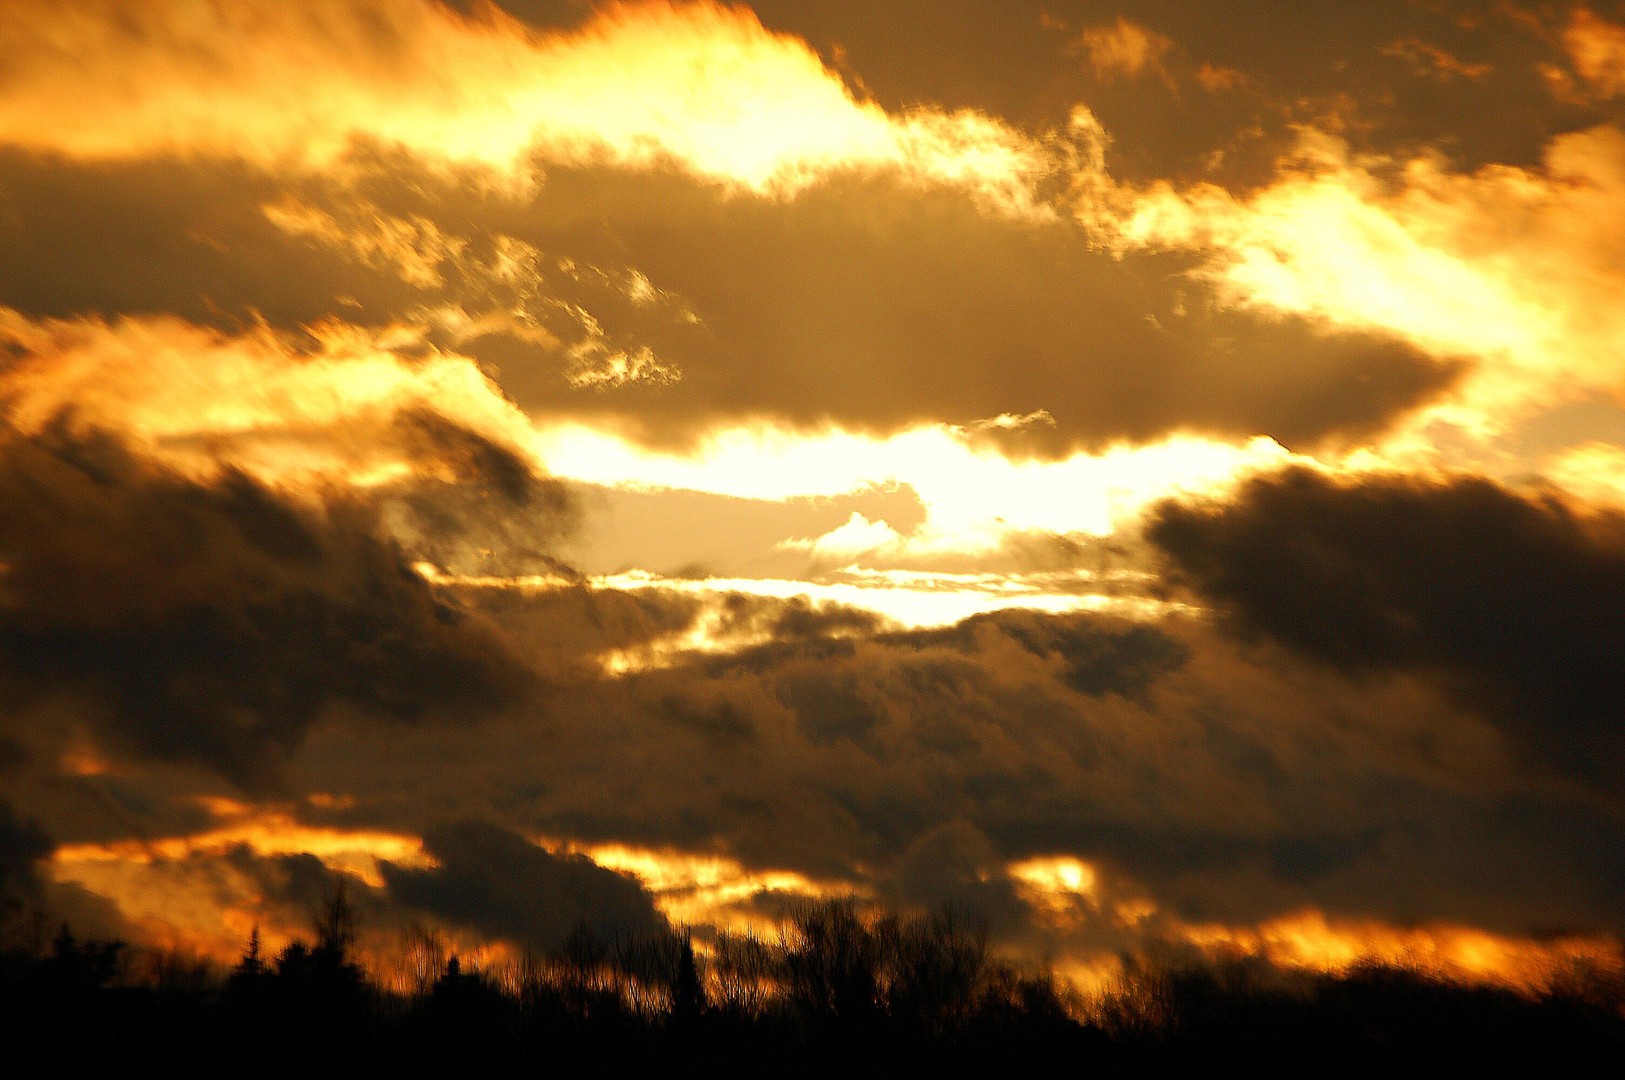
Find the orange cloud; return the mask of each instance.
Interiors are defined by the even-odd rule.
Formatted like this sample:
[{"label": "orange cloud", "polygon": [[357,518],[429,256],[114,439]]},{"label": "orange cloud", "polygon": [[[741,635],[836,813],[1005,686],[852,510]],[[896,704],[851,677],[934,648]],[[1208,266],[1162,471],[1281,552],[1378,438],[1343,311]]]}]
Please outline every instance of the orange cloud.
[{"label": "orange cloud", "polygon": [[1476,366],[1448,400],[1430,414],[1488,434],[1526,410],[1599,393],[1625,395],[1619,357],[1625,348],[1625,314],[1616,302],[1625,284],[1617,253],[1625,244],[1625,132],[1609,124],[1557,137],[1548,145],[1543,168],[1489,166],[1472,173],[1455,172],[1435,156],[1400,162],[1355,157],[1340,141],[1306,130],[1301,150],[1270,186],[1242,198],[1211,184],[1179,190],[1166,183],[1122,194],[1123,215],[1115,221],[1100,213],[1098,197],[1086,205],[1087,217],[1126,247],[1174,247],[1210,252],[1206,274],[1234,304],[1320,319],[1337,327],[1392,331],[1439,357],[1470,357]]},{"label": "orange cloud", "polygon": [[0,143],[90,161],[181,153],[331,168],[360,140],[405,148],[429,161],[484,165],[523,178],[530,155],[569,162],[607,159],[635,166],[671,159],[707,177],[761,191],[789,191],[833,168],[897,168],[926,180],[967,186],[1012,209],[1032,209],[1031,183],[1051,167],[1043,149],[986,115],[922,110],[896,117],[857,97],[804,41],[767,31],[750,10],[707,2],[609,4],[578,30],[540,33],[489,5],[465,15],[430,0],[267,0],[186,4],[157,0],[92,0],[74,5],[12,0],[0,22],[0,49],[11,58],[0,98]]},{"label": "orange cloud", "polygon": [[1588,503],[1625,510],[1625,448],[1609,443],[1589,442],[1564,452],[1543,470],[1544,477]]},{"label": "orange cloud", "polygon": [[1625,26],[1602,19],[1585,8],[1579,8],[1573,14],[1562,35],[1563,44],[1576,71],[1589,85],[1595,97],[1605,100],[1625,93]]},{"label": "orange cloud", "polygon": [[[1097,453],[1080,452],[1056,461],[1014,460],[949,425],[918,425],[883,438],[835,430],[805,434],[765,424],[719,429],[686,454],[650,451],[614,434],[577,425],[548,424],[539,429],[536,443],[554,475],[602,485],[697,490],[745,498],[772,499],[843,494],[875,486],[905,484],[917,494],[926,509],[927,522],[902,539],[912,552],[983,551],[1000,546],[1014,530],[1105,535],[1133,522],[1151,502],[1180,492],[1217,491],[1251,473],[1285,464],[1292,455],[1272,439],[1258,438],[1239,444],[1180,434],[1154,443],[1113,445]],[[803,538],[805,548],[820,546],[832,554],[897,542],[871,525],[847,523],[846,532],[832,539]],[[1057,490],[1069,493],[1065,500],[1052,497]]]},{"label": "orange cloud", "polygon": [[1438,46],[1413,37],[1396,40],[1381,50],[1383,54],[1408,61],[1418,75],[1433,76],[1446,80],[1457,77],[1473,80],[1482,78],[1493,70],[1491,64],[1466,62]]},{"label": "orange cloud", "polygon": [[635,876],[651,894],[659,910],[675,923],[718,926],[732,931],[771,934],[779,925],[750,903],[764,892],[807,898],[853,895],[860,891],[850,882],[822,883],[790,870],[754,870],[727,856],[684,851],[674,848],[612,843],[578,845],[543,837],[536,842],[556,855],[580,851],[600,866]]},{"label": "orange cloud", "polygon": [[1107,82],[1122,78],[1133,79],[1148,71],[1162,72],[1162,59],[1174,46],[1170,39],[1145,27],[1119,16],[1114,24],[1083,30],[1075,45],[1086,53],[1096,77]]},{"label": "orange cloud", "polygon": [[376,863],[380,859],[411,866],[431,865],[417,837],[376,830],[344,830],[303,825],[283,812],[242,809],[216,828],[194,835],[109,843],[68,844],[58,848],[51,858],[60,876],[72,878],[77,871],[70,869],[88,864],[127,862],[145,865],[162,860],[179,861],[196,854],[216,854],[242,844],[260,855],[312,854],[333,868],[355,873],[370,884],[377,884]]},{"label": "orange cloud", "polygon": [[45,872],[55,882],[73,883],[109,899],[148,941],[179,945],[226,964],[236,959],[251,931],[259,931],[268,952],[293,938],[308,936],[307,915],[266,894],[266,886],[231,856],[238,849],[263,857],[311,855],[334,872],[350,875],[370,886],[382,885],[378,861],[416,867],[432,865],[417,837],[379,830],[344,830],[303,825],[282,811],[249,807],[222,800],[204,800],[220,820],[215,827],[196,834],[111,842],[64,844],[53,853]]},{"label": "orange cloud", "polygon": [[1609,939],[1575,936],[1544,940],[1500,935],[1470,927],[1447,925],[1404,928],[1369,920],[1329,918],[1318,910],[1309,909],[1249,927],[1191,925],[1183,932],[1190,942],[1217,956],[1240,954],[1260,956],[1279,966],[1340,974],[1362,964],[1380,963],[1410,968],[1457,983],[1502,985],[1528,994],[1550,990],[1554,981],[1579,964],[1615,972],[1621,967],[1617,944]]},{"label": "orange cloud", "polygon": [[[1041,925],[1063,932],[1083,932],[1109,922],[1125,932],[1141,948],[1169,941],[1185,943],[1214,961],[1250,955],[1282,968],[1342,975],[1361,965],[1380,964],[1412,969],[1436,978],[1469,985],[1498,985],[1526,993],[1541,993],[1578,968],[1620,973],[1621,959],[1617,942],[1605,936],[1518,937],[1450,923],[1403,927],[1376,919],[1332,916],[1310,907],[1245,925],[1185,922],[1161,910],[1155,900],[1103,875],[1098,866],[1069,856],[1029,858],[1008,868]],[[1063,952],[1060,968],[1086,989],[1105,989],[1121,968],[1119,958],[1075,946]]]},{"label": "orange cloud", "polygon": [[[1404,927],[1375,919],[1336,917],[1310,907],[1253,924],[1192,923],[1173,918],[1152,898],[1104,875],[1098,865],[1070,856],[1031,857],[1005,867],[1038,925],[1052,934],[1043,949],[1059,975],[1088,992],[1108,990],[1122,973],[1121,950],[1102,952],[1089,936],[1109,924],[1130,951],[1181,942],[1213,960],[1253,955],[1281,968],[1340,974],[1367,963],[1394,965],[1462,984],[1496,985],[1538,995],[1574,969],[1619,972],[1618,942],[1599,936],[1519,937],[1448,923]],[[274,942],[307,932],[297,915],[270,901],[260,883],[226,856],[239,847],[264,857],[309,854],[373,887],[383,886],[378,861],[420,869],[436,865],[415,836],[375,830],[343,830],[302,825],[281,811],[218,802],[219,826],[198,834],[141,841],[63,845],[50,859],[50,878],[87,887],[110,898],[154,940],[181,942],[226,962],[234,958],[251,928],[259,928]],[[791,870],[754,870],[727,856],[668,847],[608,842],[583,845],[545,836],[533,840],[553,855],[586,854],[596,865],[635,876],[668,919],[771,937],[784,927],[756,903],[763,894],[807,898],[872,895],[858,882],[821,881]],[[501,946],[475,936],[459,941],[459,949],[501,959]],[[378,939],[367,950],[386,976],[390,967]]]},{"label": "orange cloud", "polygon": [[413,331],[364,331],[334,323],[312,329],[310,341],[297,342],[262,326],[232,336],[173,318],[34,320],[0,307],[0,342],[21,355],[0,374],[0,394],[11,426],[34,433],[65,417],[73,425],[112,432],[146,453],[195,476],[212,476],[224,467],[239,469],[266,483],[296,490],[322,484],[367,485],[412,472],[433,473],[450,465],[432,445],[402,430],[402,417],[436,416],[528,459],[529,423],[470,359],[419,348]]},{"label": "orange cloud", "polygon": [[[1020,532],[1105,535],[1132,524],[1150,503],[1179,492],[1218,491],[1246,476],[1284,464],[1293,456],[1269,438],[1239,444],[1182,435],[1142,446],[1119,445],[1054,461],[1015,461],[951,425],[920,425],[884,438],[843,432],[799,433],[768,425],[723,428],[686,453],[652,451],[611,432],[564,424],[540,424],[519,410],[473,359],[428,347],[417,327],[365,329],[330,321],[295,337],[258,325],[232,335],[170,317],[36,320],[0,307],[0,342],[20,355],[0,376],[0,396],[14,428],[34,434],[59,421],[112,433],[142,453],[199,479],[233,468],[292,494],[319,497],[326,488],[369,488],[412,476],[453,479],[464,464],[457,450],[420,431],[420,418],[433,418],[515,456],[537,473],[606,486],[685,489],[761,500],[838,494],[904,483],[921,498],[928,518],[905,535],[882,523],[850,523],[836,535],[785,544],[843,562],[866,550],[881,549],[898,558],[995,551]],[[560,379],[613,378],[615,357],[599,357],[595,367],[561,369]],[[326,230],[325,216],[288,204],[277,211]],[[1065,501],[1048,497],[1056,489],[1071,493]]]},{"label": "orange cloud", "polygon": [[457,259],[467,245],[466,239],[449,235],[433,222],[419,215],[400,217],[361,202],[352,221],[342,222],[326,211],[288,196],[260,208],[267,219],[282,232],[305,239],[316,245],[346,253],[362,265],[391,271],[409,284],[426,289],[444,286],[441,264]]},{"label": "orange cloud", "polygon": [[1247,78],[1243,73],[1232,68],[1203,63],[1198,69],[1195,76],[1199,84],[1209,91],[1215,93],[1235,90],[1247,84]]}]

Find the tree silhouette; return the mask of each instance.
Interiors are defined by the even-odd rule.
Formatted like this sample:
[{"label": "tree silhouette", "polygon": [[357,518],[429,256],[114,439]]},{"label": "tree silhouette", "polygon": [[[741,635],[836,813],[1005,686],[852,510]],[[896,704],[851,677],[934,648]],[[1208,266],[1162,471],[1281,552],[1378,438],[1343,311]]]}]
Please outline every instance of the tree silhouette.
[{"label": "tree silhouette", "polygon": [[686,927],[682,930],[677,964],[670,984],[672,1020],[680,1024],[691,1023],[699,1018],[706,1006],[706,995],[701,981],[692,943],[692,932]]},{"label": "tree silhouette", "polygon": [[706,949],[689,928],[609,941],[583,926],[556,952],[503,979],[447,955],[418,996],[393,995],[367,982],[355,955],[356,919],[348,897],[337,887],[314,916],[311,939],[291,941],[268,961],[256,926],[227,979],[208,984],[165,975],[165,964],[181,955],[79,937],[66,925],[41,952],[0,949],[0,1027],[9,1061],[54,1059],[68,1075],[162,1063],[173,1072],[326,1070],[632,1074],[699,1064],[715,1075],[824,1075],[832,1070],[1010,1076],[1055,1067],[1105,1074],[1174,1074],[1231,1062],[1278,1072],[1368,1072],[1379,1069],[1452,1074],[1562,1071],[1575,1062],[1618,1060],[1625,1047],[1625,956],[1557,973],[1541,995],[1453,984],[1425,968],[1367,965],[1338,975],[1282,970],[1257,957],[1200,962],[1167,954],[1133,964],[1119,986],[1085,1011],[1049,973],[1019,970],[992,954],[983,925],[951,908],[912,918],[843,900],[810,903],[793,912],[777,939],[719,933]]},{"label": "tree silhouette", "polygon": [[781,968],[773,945],[752,932],[736,933],[721,932],[716,936],[710,968],[717,986],[717,1006],[737,1021],[755,1020],[761,1016],[775,987],[775,973]]},{"label": "tree silhouette", "polygon": [[93,939],[79,940],[64,922],[52,945],[51,953],[45,962],[46,984],[58,992],[68,994],[84,994],[107,987],[118,974],[127,944],[118,940],[98,941]]},{"label": "tree silhouette", "polygon": [[830,900],[806,904],[797,911],[781,940],[786,991],[792,1005],[813,1020],[826,1024],[838,1021],[860,1027],[877,1015],[881,1004],[882,939],[886,928],[877,933],[861,919],[852,900]]},{"label": "tree silhouette", "polygon": [[356,913],[349,895],[348,880],[343,876],[338,876],[316,918],[317,945],[314,952],[329,955],[335,963],[342,964],[347,961],[356,936]]}]

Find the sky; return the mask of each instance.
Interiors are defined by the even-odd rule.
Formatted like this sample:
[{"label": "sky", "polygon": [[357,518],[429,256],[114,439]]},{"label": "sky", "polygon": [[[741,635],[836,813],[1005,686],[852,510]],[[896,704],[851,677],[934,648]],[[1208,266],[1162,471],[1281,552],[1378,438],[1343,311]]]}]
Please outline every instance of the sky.
[{"label": "sky", "polygon": [[1519,0],[814,2],[303,0],[0,0],[0,879],[11,896],[90,931],[230,960],[256,926],[272,948],[300,934],[336,880],[350,883],[377,964],[430,933],[487,962],[557,947],[574,927],[769,931],[801,898],[851,896],[899,910],[970,909],[1002,953],[1096,985],[1132,957],[1248,955],[1319,970],[1404,958],[1464,979],[1533,986],[1571,960],[1618,955],[1625,921],[1625,90],[1625,4]]}]

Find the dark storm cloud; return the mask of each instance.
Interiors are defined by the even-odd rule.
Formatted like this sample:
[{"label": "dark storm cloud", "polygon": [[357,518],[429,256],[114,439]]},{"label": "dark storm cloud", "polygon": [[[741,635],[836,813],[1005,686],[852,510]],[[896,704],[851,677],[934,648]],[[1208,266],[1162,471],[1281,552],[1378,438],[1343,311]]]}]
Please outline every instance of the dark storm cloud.
[{"label": "dark storm cloud", "polygon": [[386,270],[342,258],[275,228],[260,206],[285,194],[285,184],[262,170],[229,161],[162,159],[110,164],[72,164],[0,149],[0,194],[8,211],[0,216],[0,237],[9,256],[0,267],[0,303],[34,316],[170,313],[200,324],[237,328],[260,315],[275,325],[293,328],[327,317],[354,313],[356,303],[373,312],[399,311],[421,302],[425,293]]},{"label": "dark storm cloud", "polygon": [[[198,775],[326,798],[295,805],[301,821],[421,832],[436,869],[386,866],[387,903],[531,946],[551,947],[582,918],[622,930],[662,926],[646,891],[587,859],[539,850],[523,834],[668,845],[861,886],[905,904],[963,903],[1014,936],[1028,915],[1007,862],[1065,852],[1182,918],[1251,921],[1304,908],[1402,921],[1462,920],[1497,929],[1620,927],[1625,858],[1618,798],[1625,523],[1476,481],[1331,481],[1303,472],[1257,480],[1227,504],[1164,506],[1151,536],[1185,581],[1251,632],[1244,642],[1195,620],[1000,613],[939,630],[899,632],[864,613],[803,603],[643,592],[432,588],[409,568],[419,558],[464,574],[568,573],[553,554],[572,502],[512,447],[430,411],[398,409],[348,433],[406,461],[411,478],[299,500],[227,468],[211,480],[173,472],[67,418],[35,435],[0,428],[0,769],[56,840],[186,834],[210,827]],[[0,151],[0,303],[33,317],[164,312],[207,325],[410,324],[424,335],[401,350],[471,353],[538,419],[585,419],[666,445],[691,445],[712,426],[757,423],[876,432],[1045,411],[1054,422],[981,435],[1019,456],[1188,432],[1272,436],[1303,450],[1371,435],[1448,388],[1458,369],[1395,340],[1227,306],[1202,279],[1201,256],[1105,253],[1072,221],[1003,216],[962,189],[884,170],[821,173],[793,195],[756,196],[670,167],[537,166],[534,190],[358,144],[329,175],[194,155],[95,164]],[[1563,66],[1561,4],[1519,23],[1515,4],[896,3],[760,2],[769,26],[806,35],[857,88],[895,110],[919,104],[985,108],[1033,134],[1059,129],[1080,102],[1104,121],[1115,177],[1264,181],[1303,121],[1384,154],[1439,149],[1460,166],[1534,162],[1553,135],[1605,120],[1618,103],[1561,99],[1540,64]],[[764,645],[601,679],[600,653],[644,648],[701,625]],[[264,857],[238,847],[219,857],[290,911],[332,885],[315,856]],[[0,868],[29,881],[52,841],[0,804]],[[1149,60],[1102,62],[1086,35],[1124,26],[1153,44]],[[575,25],[588,8],[574,0],[512,3],[538,23]],[[680,510],[734,535],[736,518],[713,497],[688,496]],[[80,724],[115,758],[66,776]],[[534,707],[537,670],[575,675],[567,700]],[[1591,786],[1522,768],[1520,746]],[[1034,544],[1033,563],[1072,565],[1078,550]],[[483,721],[378,725],[372,716]],[[207,459],[216,431],[178,448]],[[1071,204],[1066,175],[1040,194]]]},{"label": "dark storm cloud", "polygon": [[356,929],[370,934],[404,927],[410,923],[382,889],[368,885],[352,873],[335,870],[310,853],[262,853],[245,844],[233,844],[220,851],[199,851],[175,858],[153,860],[154,872],[159,878],[198,879],[214,884],[221,909],[249,907],[257,917],[272,919],[283,926],[308,935],[315,931],[319,936],[322,919],[341,891],[350,908]]},{"label": "dark storm cloud", "polygon": [[1189,658],[1189,648],[1173,636],[1150,624],[1102,619],[1082,620],[1063,619],[1032,612],[1010,610],[972,617],[949,629],[898,635],[896,640],[920,642],[950,641],[968,649],[984,627],[996,630],[1038,657],[1054,656],[1063,662],[1061,681],[1076,691],[1096,698],[1110,693],[1130,698],[1141,695],[1166,674],[1179,670]]},{"label": "dark storm cloud", "polygon": [[[262,317],[289,331],[322,319],[424,325],[434,346],[471,354],[496,372],[503,391],[533,414],[615,423],[655,441],[686,443],[713,425],[768,419],[795,426],[888,432],[923,421],[968,424],[1004,413],[1049,412],[1054,424],[987,435],[1021,452],[1057,453],[1073,447],[1194,430],[1233,436],[1268,434],[1295,446],[1375,431],[1449,384],[1454,368],[1388,336],[1323,331],[1307,320],[1225,309],[1191,272],[1195,258],[1098,252],[1075,225],[1018,223],[989,214],[968,195],[885,177],[836,176],[788,201],[741,198],[674,170],[551,169],[533,197],[502,196],[456,175],[435,174],[400,153],[360,153],[360,181],[343,191],[318,177],[272,179],[241,166],[171,161],[78,167],[11,154],[0,160],[0,184],[19,211],[0,220],[0,233],[16,256],[0,274],[0,300],[31,316],[169,311],[201,323],[238,328]],[[442,241],[407,270],[344,238],[368,237],[387,222],[432,222]],[[274,227],[263,208],[288,198],[325,217],[309,236]],[[580,381],[647,352],[650,378],[593,383]]]},{"label": "dark storm cloud", "polygon": [[[1244,923],[1314,907],[1331,915],[1404,921],[1455,920],[1504,931],[1617,925],[1617,884],[1625,870],[1617,814],[1575,789],[1521,773],[1503,734],[1426,682],[1405,675],[1349,677],[1270,648],[1241,648],[1197,623],[1174,619],[1156,628],[1096,615],[1030,616],[1010,614],[940,631],[813,638],[583,687],[545,722],[493,720],[475,743],[414,729],[383,745],[363,729],[338,724],[316,732],[291,769],[312,790],[354,792],[357,802],[332,820],[419,831],[427,815],[487,814],[527,832],[721,853],[754,868],[791,868],[820,881],[860,883],[903,903],[975,902],[1016,939],[1021,911],[1005,863],[1063,852],[1094,862],[1122,897],[1150,896],[1169,917]],[[1102,916],[1102,941],[1119,932]]]},{"label": "dark storm cloud", "polygon": [[1043,452],[1192,430],[1242,436],[1267,433],[1294,444],[1377,430],[1451,381],[1453,369],[1388,336],[1324,332],[1305,320],[1222,309],[1207,286],[1186,276],[1196,263],[1173,255],[1114,256],[1094,249],[1078,229],[1063,223],[1021,223],[990,215],[964,193],[919,188],[885,176],[833,178],[787,202],[737,199],[676,173],[562,170],[553,170],[533,205],[502,228],[545,251],[569,252],[591,264],[632,266],[685,301],[699,321],[646,326],[644,340],[682,379],[585,392],[569,387],[534,348],[507,336],[468,342],[470,352],[496,367],[505,392],[527,410],[619,423],[658,439],[686,441],[709,425],[762,418],[814,429],[829,425],[884,432],[923,422],[969,423],[1005,413],[1049,412],[1055,423],[1025,430],[1026,449]]},{"label": "dark storm cloud", "polygon": [[[388,768],[400,784],[425,783],[434,788],[466,768],[481,772],[474,785],[422,794],[425,806],[449,796],[463,807],[474,797],[490,800],[506,818],[528,821],[528,828],[598,840],[627,839],[701,847],[719,844],[753,865],[786,865],[820,874],[850,872],[855,862],[893,857],[918,834],[954,817],[954,807],[1016,794],[1001,775],[1034,752],[1005,729],[1026,730],[1041,714],[1068,715],[1071,690],[1058,680],[1065,662],[1016,643],[990,625],[973,638],[904,645],[819,637],[797,645],[769,646],[694,666],[654,672],[582,694],[547,724],[547,760],[538,762],[534,729],[491,728],[481,750],[442,745],[444,777],[422,776],[405,764]],[[317,787],[342,783],[330,770],[368,751],[345,739],[308,761]],[[1070,755],[1056,754],[1033,763],[1035,783]],[[484,772],[487,751],[500,766]]]},{"label": "dark storm cloud", "polygon": [[111,901],[74,883],[52,881],[42,870],[58,845],[33,818],[18,814],[7,799],[0,798],[0,949],[42,950],[46,935],[61,926],[72,926],[77,933],[97,936],[110,940],[132,940],[134,931]]},{"label": "dark storm cloud", "polygon": [[539,475],[530,461],[476,431],[421,408],[398,415],[394,424],[401,446],[413,459],[433,462],[448,472],[444,478],[413,476],[375,490],[368,499],[378,506],[387,530],[413,555],[452,573],[516,575],[543,573],[574,574],[574,570],[551,553],[561,539],[575,529],[578,503],[566,485]]},{"label": "dark storm cloud", "polygon": [[[165,314],[232,332],[262,321],[287,332],[331,320],[376,326],[399,322],[427,324],[436,309],[482,314],[517,311],[528,334],[528,360],[564,386],[572,347],[635,347],[644,324],[661,325],[677,316],[659,304],[633,304],[626,295],[627,269],[575,265],[567,252],[536,252],[518,281],[493,272],[502,238],[491,231],[526,201],[490,189],[488,174],[425,163],[403,151],[358,144],[346,160],[355,173],[340,180],[300,171],[276,172],[223,158],[163,157],[106,163],[76,163],[0,148],[0,193],[9,211],[0,215],[0,242],[11,255],[0,268],[0,303],[33,318]],[[461,340],[436,326],[435,343],[455,350]],[[608,326],[608,337],[596,343],[588,329],[595,321]]]},{"label": "dark storm cloud", "polygon": [[[772,606],[767,623],[771,637],[779,642],[806,642],[832,637],[871,633],[883,625],[885,620],[874,613],[863,609],[830,604],[813,604],[800,597],[794,597]],[[751,620],[759,626],[763,620],[758,616]]]},{"label": "dark storm cloud", "polygon": [[633,878],[604,868],[581,854],[554,855],[502,827],[478,821],[464,821],[427,830],[423,847],[440,865],[428,870],[409,869],[386,862],[379,864],[391,897],[398,903],[486,935],[544,951],[558,948],[576,927],[584,924],[603,934],[638,934],[663,929],[666,925],[647,892]]},{"label": "dark storm cloud", "polygon": [[709,596],[658,588],[623,590],[583,584],[535,589],[449,585],[445,591],[498,627],[507,640],[521,644],[535,667],[549,671],[573,670],[587,684],[602,680],[602,657],[615,651],[633,653],[699,632],[719,642],[773,642],[751,649],[742,658],[718,659],[717,664],[771,663],[778,650],[870,634],[886,625],[885,620],[869,611],[832,604],[813,604],[800,597],[780,600],[735,592]]},{"label": "dark storm cloud", "polygon": [[1458,695],[1509,726],[1538,754],[1596,783],[1613,797],[1625,763],[1625,735],[1618,707],[1625,698],[1625,621],[1625,516],[1575,509],[1556,495],[1518,493],[1481,478],[1438,480],[1387,476],[1339,481],[1301,468],[1255,479],[1227,503],[1163,504],[1147,533],[1168,558],[1178,578],[1231,614],[1241,628],[1353,673],[1423,670],[1441,675]]},{"label": "dark storm cloud", "polygon": [[6,800],[0,799],[0,922],[12,913],[6,907],[36,890],[38,886],[36,864],[51,854],[56,846],[33,819],[18,816]]},{"label": "dark storm cloud", "polygon": [[244,783],[269,779],[278,760],[331,704],[345,704],[388,717],[409,718],[444,709],[484,709],[507,701],[526,685],[523,670],[488,629],[436,597],[366,508],[339,500],[320,510],[291,503],[242,474],[227,471],[214,483],[191,480],[137,457],[108,435],[71,433],[65,420],[32,437],[8,430],[0,440],[0,561],[7,567],[0,581],[0,644],[9,709],[43,697],[89,698],[96,725],[115,744],[159,759],[206,762]]},{"label": "dark storm cloud", "polygon": [[[731,198],[709,183],[674,173],[551,169],[532,201],[502,196],[460,174],[432,173],[402,153],[358,150],[358,180],[343,190],[318,177],[272,177],[242,165],[170,159],[113,165],[70,165],[9,152],[0,163],[0,185],[17,211],[0,221],[12,258],[0,273],[0,300],[32,315],[171,311],[194,321],[236,326],[261,316],[284,328],[335,316],[371,324],[421,320],[436,306],[521,319],[523,337],[497,323],[481,338],[435,331],[435,343],[468,351],[500,370],[503,389],[532,411],[625,422],[656,438],[686,440],[708,425],[765,417],[814,428],[827,423],[883,431],[922,421],[968,423],[1001,413],[1049,412],[1057,423],[1016,437],[1041,452],[1190,428],[1232,435],[1270,434],[1294,444],[1377,429],[1448,382],[1450,369],[1385,336],[1323,333],[1305,321],[1221,310],[1204,284],[1183,277],[1195,262],[1162,256],[1110,257],[1069,224],[1025,225],[989,216],[967,196],[880,178],[834,178],[789,202]],[[434,282],[343,247],[343,235],[363,235],[383,215],[393,222],[432,221],[456,247],[427,256]],[[567,378],[582,355],[634,354],[644,348],[681,380],[582,389]],[[329,232],[301,236],[275,226],[264,209],[289,199],[327,216]],[[534,244],[523,281],[492,275],[504,235]],[[652,305],[625,287],[636,270],[672,300]]]},{"label": "dark storm cloud", "polygon": [[452,588],[463,603],[490,618],[514,641],[522,641],[534,654],[578,662],[615,649],[634,648],[691,628],[705,605],[694,596],[646,590],[630,591],[596,588],[583,585],[531,592],[502,588]]},{"label": "dark storm cloud", "polygon": [[1021,929],[1031,919],[1031,912],[1020,896],[994,846],[975,826],[963,821],[954,821],[923,834],[904,851],[891,875],[880,883],[883,896],[895,904],[938,910],[949,908],[983,922],[992,934],[1005,938]]},{"label": "dark storm cloud", "polygon": [[[60,758],[42,758],[34,768],[15,777],[16,800],[49,826],[50,834],[61,844],[143,842],[161,837],[193,835],[219,826],[219,818],[206,808],[206,800],[232,790],[206,768],[169,765],[159,768],[133,768],[127,759],[97,775],[65,775]],[[62,733],[49,730],[46,723],[37,723],[28,734],[45,743]],[[64,717],[58,700],[54,721],[74,733],[76,717],[72,712]]]}]

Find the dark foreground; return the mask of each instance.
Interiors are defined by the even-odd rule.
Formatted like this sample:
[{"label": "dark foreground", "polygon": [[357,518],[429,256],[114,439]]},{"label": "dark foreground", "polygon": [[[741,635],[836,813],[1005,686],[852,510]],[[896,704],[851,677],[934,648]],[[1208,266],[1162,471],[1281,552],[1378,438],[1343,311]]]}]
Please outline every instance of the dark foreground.
[{"label": "dark foreground", "polygon": [[803,914],[780,941],[733,940],[700,961],[685,936],[619,945],[581,935],[560,953],[498,983],[450,960],[412,994],[385,994],[349,959],[343,935],[289,948],[267,961],[252,948],[228,978],[196,968],[152,969],[140,982],[129,978],[123,946],[62,936],[37,953],[13,949],[0,958],[0,1071],[16,1076],[148,1073],[161,1076],[449,1075],[454,1076],[1013,1076],[1036,1070],[1075,1076],[1194,1075],[1222,1065],[1264,1075],[1625,1076],[1625,1000],[1616,975],[1575,971],[1540,996],[1448,984],[1411,970],[1372,966],[1339,976],[1289,975],[1251,962],[1141,970],[1115,994],[1092,1004],[1069,1000],[1051,978],[1019,974],[988,959],[979,939],[942,918],[906,923],[853,919],[849,910],[829,906]]}]

